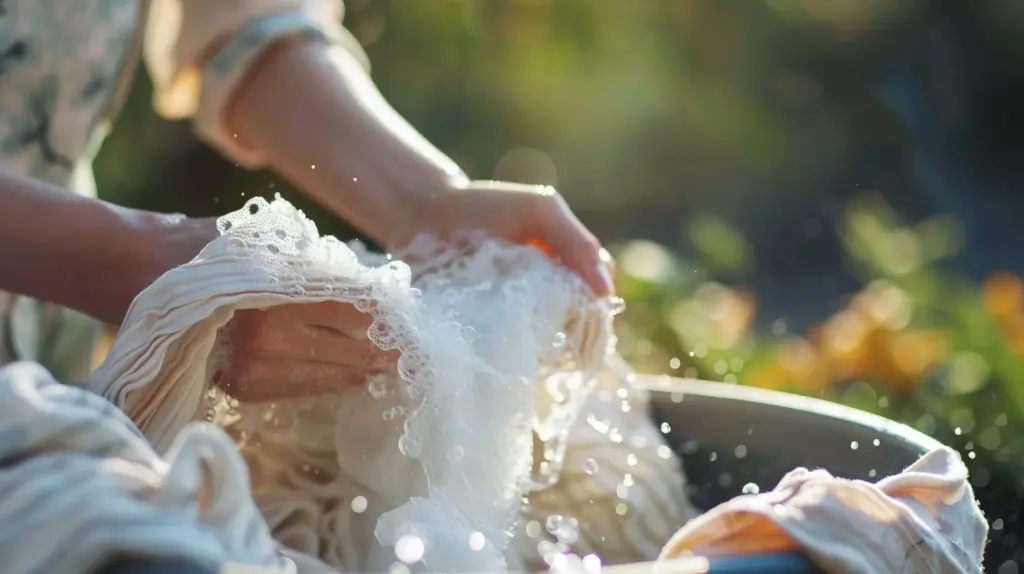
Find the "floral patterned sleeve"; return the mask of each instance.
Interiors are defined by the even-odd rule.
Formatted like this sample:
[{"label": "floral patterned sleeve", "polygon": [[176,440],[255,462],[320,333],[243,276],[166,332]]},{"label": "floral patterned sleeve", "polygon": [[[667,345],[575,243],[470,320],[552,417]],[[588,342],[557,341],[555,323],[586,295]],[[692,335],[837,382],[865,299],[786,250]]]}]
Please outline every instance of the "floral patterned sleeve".
[{"label": "floral patterned sleeve", "polygon": [[259,167],[266,162],[260,151],[245,147],[224,126],[224,112],[234,90],[263,51],[285,37],[307,35],[343,46],[368,68],[368,59],[356,39],[341,26],[344,8],[340,0],[155,0],[149,16],[144,58],[154,84],[154,104],[158,113],[170,119],[192,118],[199,135],[212,146],[247,167]]}]

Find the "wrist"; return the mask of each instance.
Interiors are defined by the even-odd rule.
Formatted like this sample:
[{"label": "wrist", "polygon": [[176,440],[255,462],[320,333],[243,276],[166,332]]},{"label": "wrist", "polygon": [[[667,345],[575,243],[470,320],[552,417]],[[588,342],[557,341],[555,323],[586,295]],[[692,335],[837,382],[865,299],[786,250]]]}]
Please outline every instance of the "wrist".
[{"label": "wrist", "polygon": [[433,181],[434,185],[409,185],[398,182],[394,183],[392,189],[396,199],[391,212],[378,218],[372,228],[367,229],[368,234],[389,251],[397,250],[407,246],[416,235],[426,232],[444,236],[449,232],[447,222],[451,215],[445,210],[451,208],[452,204],[450,197],[466,188],[469,183],[468,178],[459,171]]},{"label": "wrist", "polygon": [[214,218],[191,218],[178,214],[164,214],[140,211],[132,211],[125,216],[132,235],[136,238],[135,247],[126,259],[119,264],[120,273],[114,273],[110,276],[116,284],[107,286],[113,295],[103,319],[113,322],[120,320],[137,295],[168,270],[186,263],[192,259],[211,241],[219,235]]}]

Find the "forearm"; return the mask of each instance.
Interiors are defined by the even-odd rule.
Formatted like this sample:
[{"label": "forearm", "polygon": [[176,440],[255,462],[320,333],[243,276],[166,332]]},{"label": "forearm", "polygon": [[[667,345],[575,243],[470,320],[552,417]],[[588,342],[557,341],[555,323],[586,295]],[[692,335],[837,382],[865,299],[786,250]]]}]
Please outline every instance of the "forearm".
[{"label": "forearm", "polygon": [[110,323],[119,323],[135,295],[170,266],[185,262],[217,233],[213,223],[128,209],[77,195],[0,169],[0,289],[52,302],[75,309]]},{"label": "forearm", "polygon": [[465,182],[465,176],[453,161],[440,152],[391,108],[361,66],[343,49],[315,41],[299,40],[285,42],[269,51],[239,90],[227,119],[231,130],[247,145],[264,150],[273,168],[298,185],[317,201],[388,247],[405,241],[425,211],[434,208],[436,196]]}]

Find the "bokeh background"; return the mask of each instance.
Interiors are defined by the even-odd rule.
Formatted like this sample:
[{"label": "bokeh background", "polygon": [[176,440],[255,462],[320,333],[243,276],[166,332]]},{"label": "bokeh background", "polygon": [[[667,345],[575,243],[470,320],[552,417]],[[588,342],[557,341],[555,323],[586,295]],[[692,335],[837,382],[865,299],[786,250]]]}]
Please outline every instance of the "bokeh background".
[{"label": "bokeh background", "polygon": [[[838,401],[907,423],[961,450],[992,528],[988,566],[1004,574],[1017,573],[1012,557],[1024,564],[1024,371],[1024,259],[1021,255],[1024,160],[1024,2],[1016,0],[348,0],[347,22],[374,61],[374,76],[393,105],[472,176],[554,184],[618,257],[627,310],[619,323],[620,351],[640,370],[785,390]],[[210,216],[238,208],[249,196],[279,193],[303,207],[330,233],[352,238],[353,230],[327,216],[272,173],[249,173],[221,160],[193,138],[188,125],[158,120],[149,108],[149,82],[143,76],[96,166],[102,196],[111,201],[151,209]]]}]

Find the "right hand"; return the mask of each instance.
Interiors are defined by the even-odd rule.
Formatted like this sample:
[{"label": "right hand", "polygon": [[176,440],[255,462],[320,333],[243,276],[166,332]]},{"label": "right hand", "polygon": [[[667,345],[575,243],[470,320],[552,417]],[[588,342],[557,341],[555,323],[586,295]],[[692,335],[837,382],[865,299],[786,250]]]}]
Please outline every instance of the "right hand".
[{"label": "right hand", "polygon": [[367,332],[373,321],[371,316],[344,302],[321,302],[305,304],[287,304],[263,310],[252,309],[237,312],[229,325],[232,350],[214,376],[214,384],[241,402],[263,402],[341,392],[353,386],[364,384],[370,375],[396,371],[399,351],[383,351],[370,341]]}]

